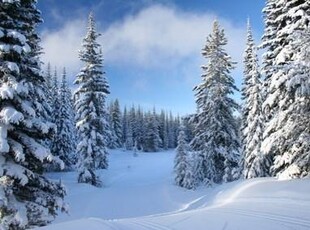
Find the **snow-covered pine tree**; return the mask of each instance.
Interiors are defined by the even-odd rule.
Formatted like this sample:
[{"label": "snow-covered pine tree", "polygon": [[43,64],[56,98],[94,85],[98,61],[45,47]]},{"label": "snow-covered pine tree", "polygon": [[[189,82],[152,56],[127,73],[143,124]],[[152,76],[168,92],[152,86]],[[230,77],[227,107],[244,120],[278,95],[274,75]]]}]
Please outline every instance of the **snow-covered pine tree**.
[{"label": "snow-covered pine tree", "polygon": [[139,105],[136,114],[136,119],[134,130],[135,128],[135,139],[133,139],[137,142],[137,146],[138,150],[142,150],[143,145],[144,141],[145,133],[145,121],[143,111]]},{"label": "snow-covered pine tree", "polygon": [[239,106],[228,96],[238,89],[234,84],[234,80],[230,74],[234,64],[231,60],[231,57],[227,54],[224,48],[227,42],[223,29],[220,29],[218,22],[215,20],[212,33],[208,36],[206,45],[202,53],[204,57],[208,59],[208,64],[202,67],[203,71],[202,78],[202,82],[194,88],[197,106],[199,107],[199,114],[197,114],[197,123],[195,129],[195,136],[191,143],[191,147],[195,152],[195,167],[194,176],[198,178],[198,182],[211,182],[219,183],[234,180],[238,171],[239,153],[240,142],[239,144],[238,132],[233,113]]},{"label": "snow-covered pine tree", "polygon": [[244,54],[244,65],[243,78],[242,97],[243,101],[242,118],[242,125],[241,129],[242,135],[243,152],[242,161],[243,175],[245,178],[264,177],[269,175],[270,161],[261,151],[261,147],[263,128],[262,112],[261,110],[262,102],[260,74],[258,64],[258,60],[256,52],[256,48],[253,37],[250,24],[250,20],[248,20],[247,31],[247,37],[246,48]]},{"label": "snow-covered pine tree", "polygon": [[180,126],[179,130],[178,141],[178,145],[176,149],[176,153],[174,161],[175,182],[177,186],[183,187],[189,189],[193,189],[194,187],[194,180],[192,170],[191,162],[189,158],[189,147],[186,141],[186,137],[184,129],[185,129],[184,126]]},{"label": "snow-covered pine tree", "polygon": [[[68,104],[67,105],[69,116],[68,122],[68,126],[71,131],[70,130],[71,142],[73,148],[72,153],[71,155],[70,153],[71,162],[73,165],[71,166],[75,166],[77,162],[77,159],[78,157],[76,153],[77,139],[77,131],[75,125],[75,117],[74,104],[72,92],[70,88],[69,87],[67,79],[65,83],[65,87],[66,99]],[[104,130],[108,130],[107,126]],[[105,137],[107,136],[106,134]]]},{"label": "snow-covered pine tree", "polygon": [[161,141],[159,135],[159,131],[158,127],[159,127],[156,115],[155,108],[152,113],[150,112],[149,111],[146,115],[146,126],[144,142],[143,150],[147,152],[157,152],[159,149]]},{"label": "snow-covered pine tree", "polygon": [[[57,134],[57,130],[60,125],[60,104],[59,85],[57,69],[55,66],[54,73],[54,74],[52,78],[51,87],[51,92],[50,90],[51,96],[51,120],[56,126],[56,131],[53,137],[50,147],[51,149],[51,153],[55,156],[59,157],[59,153],[58,144],[59,138]],[[55,165],[46,165],[47,171],[57,171],[61,170],[57,164],[53,164]]]},{"label": "snow-covered pine tree", "polygon": [[162,141],[161,145],[160,147],[164,149],[167,149],[167,146],[164,146],[165,142],[169,142],[166,140],[165,140],[168,136],[166,132],[166,122],[165,118],[166,116],[164,111],[162,109],[161,112],[159,116],[158,115],[159,127],[159,134]]},{"label": "snow-covered pine tree", "polygon": [[46,120],[45,107],[44,78],[41,74],[39,55],[41,49],[39,45],[40,39],[36,32],[36,25],[41,22],[40,12],[36,8],[36,0],[0,1],[0,51],[0,122],[0,160],[1,164],[0,177],[0,194],[1,206],[0,229],[23,229],[35,226],[45,225],[53,220],[58,210],[64,207],[61,201],[65,194],[65,190],[61,184],[50,181],[43,176],[43,161],[53,161],[53,157],[49,150],[41,144],[47,138],[51,138],[55,126]]},{"label": "snow-covered pine tree", "polygon": [[174,118],[172,114],[172,112],[170,112],[168,119],[167,117],[168,123],[167,127],[168,131],[168,147],[170,148],[174,148],[176,147],[175,142],[176,138],[176,134],[174,122]]},{"label": "snow-covered pine tree", "polygon": [[296,178],[308,176],[310,171],[309,162],[310,149],[309,144],[309,109],[309,95],[306,93],[309,88],[309,69],[300,68],[300,63],[304,62],[300,55],[303,51],[302,48],[303,44],[294,38],[294,34],[309,30],[310,20],[310,2],[306,0],[296,0],[282,1],[268,0],[266,6],[263,11],[265,15],[265,29],[262,47],[266,50],[264,55],[263,68],[265,74],[263,111],[265,115],[265,125],[262,146],[262,151],[270,157],[274,159],[271,169],[271,175],[283,178]]},{"label": "snow-covered pine tree", "polygon": [[118,99],[117,99],[113,102],[113,106],[111,108],[111,130],[113,132],[114,136],[113,141],[114,141],[113,146],[115,148],[120,148],[122,145],[122,130],[121,117],[121,113]]},{"label": "snow-covered pine tree", "polygon": [[76,77],[75,83],[78,87],[74,94],[74,106],[76,114],[76,126],[78,133],[78,138],[77,153],[79,158],[78,163],[78,183],[88,183],[99,187],[102,183],[94,171],[98,168],[108,168],[107,154],[108,156],[106,138],[107,132],[105,129],[107,126],[107,121],[106,98],[109,93],[109,87],[106,79],[105,74],[102,70],[102,55],[100,47],[96,40],[101,35],[96,32],[95,25],[95,21],[92,13],[90,13],[88,21],[88,30],[86,36],[83,40],[82,46],[83,48],[80,52],[80,60],[85,63],[85,65]]},{"label": "snow-covered pine tree", "polygon": [[162,125],[163,132],[162,141],[162,145],[164,150],[167,150],[169,145],[168,130],[168,121],[166,119],[166,115],[164,115],[163,126]]},{"label": "snow-covered pine tree", "polygon": [[192,121],[193,119],[192,120],[193,115],[188,115],[184,117],[182,117],[182,121],[185,128],[185,134],[187,138],[186,142],[187,141],[189,143],[191,142],[194,136],[193,132],[194,130],[194,125]]},{"label": "snow-covered pine tree", "polygon": [[[59,119],[59,112],[60,108],[59,99],[59,85],[57,69],[55,66],[54,73],[54,74],[52,78],[51,87],[51,101],[52,117],[52,121],[56,124]],[[52,146],[52,151],[53,155],[55,153]]]},{"label": "snow-covered pine tree", "polygon": [[52,100],[53,102],[52,94],[52,90],[51,92],[52,86],[52,79],[51,66],[49,62],[47,65],[47,66],[45,74],[45,80],[46,90],[45,88],[47,102],[51,108],[52,110],[53,105]]},{"label": "snow-covered pine tree", "polygon": [[112,118],[113,110],[113,105],[114,107],[112,100],[107,107],[108,115],[107,119],[108,125],[108,130],[109,130],[107,138],[108,140],[107,144],[108,148],[113,149],[117,148],[116,147],[116,135],[113,128]]},{"label": "snow-covered pine tree", "polygon": [[125,144],[126,142],[126,135],[127,131],[128,119],[127,109],[125,105],[122,116],[122,144]]},{"label": "snow-covered pine tree", "polygon": [[181,124],[180,116],[178,114],[174,119],[173,125],[173,129],[175,134],[173,135],[175,136],[174,143],[175,148],[178,144],[177,145],[178,141],[179,128]]},{"label": "snow-covered pine tree", "polygon": [[133,133],[132,122],[128,121],[126,126],[127,126],[125,140],[126,138],[125,142],[125,146],[126,150],[132,150],[134,145]]},{"label": "snow-covered pine tree", "polygon": [[137,131],[137,127],[138,123],[137,125],[136,109],[134,105],[133,105],[130,110],[128,116],[128,123],[131,123],[132,133],[133,138],[134,140],[136,139],[138,134]]},{"label": "snow-covered pine tree", "polygon": [[72,110],[73,110],[70,98],[69,99],[70,94],[68,93],[69,89],[67,84],[65,67],[63,71],[62,80],[59,89],[59,102],[58,100],[59,108],[59,120],[56,121],[57,126],[57,130],[56,134],[54,138],[54,143],[53,143],[55,155],[59,157],[63,161],[65,165],[65,170],[71,170],[73,166],[75,159],[75,130],[74,125],[72,121]]}]

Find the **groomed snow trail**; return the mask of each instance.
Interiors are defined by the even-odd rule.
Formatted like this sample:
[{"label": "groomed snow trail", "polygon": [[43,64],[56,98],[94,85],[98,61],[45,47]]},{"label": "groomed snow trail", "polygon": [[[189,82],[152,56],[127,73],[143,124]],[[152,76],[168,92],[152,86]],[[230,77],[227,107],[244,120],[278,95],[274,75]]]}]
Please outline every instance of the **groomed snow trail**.
[{"label": "groomed snow trail", "polygon": [[262,178],[225,184],[211,188],[201,188],[194,191],[188,191],[173,185],[173,161],[174,155],[173,151],[154,153],[140,153],[138,157],[133,157],[132,153],[115,150],[110,153],[110,166],[109,170],[99,172],[106,187],[100,188],[95,188],[89,185],[76,183],[76,173],[57,173],[48,175],[54,179],[62,179],[68,190],[67,202],[70,206],[70,215],[63,214],[57,218],[54,224],[41,228],[47,230],[77,230],[81,229],[98,230],[198,230],[241,230],[245,229],[258,230],[310,230],[310,179],[281,181],[271,178]]}]

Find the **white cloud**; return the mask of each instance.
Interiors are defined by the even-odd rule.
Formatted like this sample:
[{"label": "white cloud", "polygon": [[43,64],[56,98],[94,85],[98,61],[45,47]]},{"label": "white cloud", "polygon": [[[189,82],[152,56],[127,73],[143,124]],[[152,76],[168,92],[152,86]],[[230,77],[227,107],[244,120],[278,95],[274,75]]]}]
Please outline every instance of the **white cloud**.
[{"label": "white cloud", "polygon": [[42,57],[44,63],[50,62],[52,66],[56,66],[59,68],[66,67],[69,74],[73,72],[78,72],[80,64],[78,57],[78,50],[81,46],[82,38],[84,37],[86,25],[85,21],[81,20],[75,20],[71,21],[65,22],[63,27],[57,31],[52,31],[44,30],[42,33],[42,45],[44,49],[44,53]]},{"label": "white cloud", "polygon": [[[113,66],[131,66],[144,69],[166,68],[171,69],[177,68],[182,62],[182,70],[186,69],[186,78],[188,81],[189,71],[186,67],[186,59],[190,59],[188,68],[198,68],[201,63],[197,63],[200,59],[196,57],[201,55],[201,50],[205,44],[206,37],[211,31],[213,22],[216,18],[225,30],[229,42],[227,48],[228,53],[232,56],[235,61],[241,62],[244,47],[245,33],[245,28],[240,28],[234,25],[229,21],[210,13],[198,14],[191,12],[186,12],[170,7],[158,5],[154,5],[140,11],[138,14],[129,16],[123,20],[110,25],[105,31],[98,27],[98,31],[104,35],[100,38],[100,42],[103,46],[104,56],[106,64]],[[81,46],[81,42],[86,32],[85,20],[75,20],[65,22],[63,28],[57,31],[44,31],[43,36],[42,43],[45,53],[43,57],[44,62],[50,62],[54,65],[61,67],[64,66],[68,68],[68,72],[78,72],[80,65],[77,51]]]},{"label": "white cloud", "polygon": [[[123,21],[113,25],[105,31],[104,41],[107,60],[114,63],[127,63],[149,67],[167,64],[167,61],[176,60],[189,57],[195,55],[199,55],[205,43],[206,36],[211,32],[213,21],[217,18],[216,15],[208,13],[204,14],[197,14],[180,11],[176,9],[157,5],[142,10],[139,14],[129,17]],[[245,35],[244,28],[238,28],[234,26],[228,21],[224,19],[219,19],[220,23],[224,28],[229,39],[228,51],[235,58],[239,58],[243,48],[243,42],[240,42],[240,36]]]}]

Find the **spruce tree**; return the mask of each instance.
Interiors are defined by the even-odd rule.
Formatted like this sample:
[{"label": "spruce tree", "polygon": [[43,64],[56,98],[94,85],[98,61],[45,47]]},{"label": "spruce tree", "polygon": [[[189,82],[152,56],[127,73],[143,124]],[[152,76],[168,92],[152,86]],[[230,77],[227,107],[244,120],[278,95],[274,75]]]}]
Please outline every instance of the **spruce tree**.
[{"label": "spruce tree", "polygon": [[126,136],[125,145],[126,150],[132,150],[135,143],[134,144],[133,133],[132,122],[127,122]]},{"label": "spruce tree", "polygon": [[128,118],[127,109],[125,105],[122,116],[122,143],[123,145],[126,141],[127,128],[128,122]]},{"label": "spruce tree", "polygon": [[47,138],[51,138],[54,128],[53,124],[47,120],[46,100],[44,90],[44,78],[41,74],[39,55],[41,51],[39,44],[40,39],[36,31],[37,24],[41,22],[40,12],[36,8],[36,0],[21,0],[19,1],[0,1],[0,43],[5,45],[0,47],[0,121],[0,160],[1,164],[0,177],[0,192],[1,196],[0,219],[0,229],[22,229],[45,225],[53,220],[58,210],[64,207],[61,201],[65,194],[63,186],[59,183],[52,182],[43,176],[43,162],[54,161],[49,149],[41,145]]},{"label": "spruce tree", "polygon": [[52,113],[53,103],[52,86],[52,79],[51,66],[49,62],[47,65],[47,68],[45,74],[45,84],[46,88],[45,89],[47,102],[51,109],[51,113]]},{"label": "spruce tree", "polygon": [[53,143],[55,155],[59,157],[63,161],[65,165],[65,169],[68,170],[72,169],[73,165],[75,161],[75,135],[74,137],[75,130],[74,125],[72,121],[72,110],[73,110],[70,98],[69,88],[68,87],[66,77],[66,72],[64,68],[63,72],[61,84],[59,88],[59,102],[58,100],[59,108],[59,118],[56,122],[57,126],[57,130],[56,134],[54,138],[54,143]]},{"label": "spruce tree", "polygon": [[310,14],[310,2],[306,0],[296,0],[282,1],[268,0],[264,9],[265,29],[262,46],[265,50],[263,65],[263,69],[265,74],[263,111],[265,115],[265,126],[262,145],[262,151],[273,159],[273,164],[270,170],[271,176],[276,176],[282,178],[296,178],[308,176],[310,171],[309,162],[310,155],[309,137],[310,133],[309,128],[309,96],[306,89],[309,89],[309,67],[301,68],[300,64],[304,62],[301,54],[303,53],[303,43],[293,37],[298,33],[309,30]]},{"label": "spruce tree", "polygon": [[192,172],[192,168],[190,162],[191,162],[189,158],[189,147],[186,141],[186,136],[184,131],[185,127],[181,125],[178,137],[178,145],[176,149],[176,155],[174,161],[175,182],[177,186],[183,187],[188,189],[192,189],[194,186],[193,176]]},{"label": "spruce tree", "polygon": [[159,127],[158,122],[156,117],[155,108],[152,113],[150,112],[149,111],[146,115],[146,127],[145,134],[144,145],[143,150],[147,152],[155,152],[159,151],[160,143],[161,141],[159,135]]},{"label": "spruce tree", "polygon": [[121,117],[121,113],[119,103],[120,102],[116,99],[113,103],[111,107],[111,126],[110,128],[114,135],[113,142],[113,148],[120,148],[122,145],[122,130]]},{"label": "spruce tree", "polygon": [[100,47],[96,40],[100,36],[95,29],[95,22],[92,13],[90,13],[88,23],[88,29],[87,34],[83,41],[82,46],[83,48],[80,52],[80,60],[85,63],[85,65],[76,77],[75,83],[78,87],[74,94],[75,103],[74,104],[76,115],[76,126],[78,133],[78,138],[77,153],[79,158],[78,163],[78,183],[88,183],[96,186],[100,186],[101,182],[95,172],[98,167],[104,169],[108,167],[107,154],[107,141],[106,137],[107,133],[105,129],[107,126],[107,111],[105,106],[107,94],[109,94],[109,87],[102,69],[102,55]]},{"label": "spruce tree", "polygon": [[247,34],[247,39],[246,48],[244,54],[244,67],[242,95],[243,102],[242,119],[242,126],[241,130],[242,132],[243,156],[242,162],[244,178],[263,177],[270,175],[269,174],[270,163],[269,158],[262,154],[261,149],[262,134],[263,130],[262,111],[261,112],[262,100],[261,89],[262,89],[258,64],[258,60],[256,52],[256,48],[252,34],[250,23],[248,19]]},{"label": "spruce tree", "polygon": [[174,118],[172,114],[172,112],[170,112],[168,120],[168,126],[167,124],[168,134],[168,147],[170,148],[174,148],[176,147],[175,143],[176,137],[176,135],[174,123]]},{"label": "spruce tree", "polygon": [[145,132],[145,122],[144,115],[143,111],[139,105],[138,107],[135,118],[135,128],[134,126],[135,135],[134,139],[137,143],[137,148],[138,150],[142,150],[143,142],[144,144]]},{"label": "spruce tree", "polygon": [[203,72],[202,77],[202,83],[194,88],[197,106],[199,107],[199,112],[196,117],[198,121],[195,128],[195,136],[191,143],[191,147],[195,152],[195,169],[194,173],[199,182],[211,183],[214,182],[219,183],[229,181],[236,179],[236,172],[238,171],[239,153],[239,147],[240,147],[236,122],[233,116],[233,112],[239,107],[229,96],[233,91],[238,89],[234,84],[234,80],[230,74],[234,64],[231,60],[231,57],[227,54],[224,48],[227,42],[223,29],[220,29],[218,22],[215,20],[212,33],[208,36],[206,45],[202,53],[205,58],[208,59],[208,64],[202,67]]}]

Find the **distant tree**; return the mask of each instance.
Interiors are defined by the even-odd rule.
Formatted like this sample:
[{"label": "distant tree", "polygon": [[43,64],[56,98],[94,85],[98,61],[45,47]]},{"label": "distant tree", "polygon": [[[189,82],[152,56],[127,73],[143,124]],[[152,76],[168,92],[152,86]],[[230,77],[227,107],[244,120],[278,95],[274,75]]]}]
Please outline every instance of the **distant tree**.
[{"label": "distant tree", "polygon": [[174,122],[174,118],[171,112],[170,113],[168,119],[167,117],[168,122],[167,126],[168,132],[168,147],[171,148],[175,148],[176,146],[175,139],[176,141],[176,131]]},{"label": "distant tree", "polygon": [[126,150],[132,150],[134,146],[133,132],[132,123],[133,122],[128,121],[127,124],[126,135],[125,146]]},{"label": "distant tree", "polygon": [[135,118],[135,126],[134,131],[135,129],[135,135],[134,139],[137,143],[137,148],[138,150],[142,150],[145,136],[145,131],[146,127],[145,122],[143,111],[140,107],[139,105],[138,107]]},{"label": "distant tree", "polygon": [[156,116],[155,110],[154,108],[153,113],[149,112],[146,115],[146,128],[145,132],[144,145],[143,150],[147,152],[155,152],[159,151],[160,143],[161,141],[159,135],[159,127],[158,122]]},{"label": "distant tree", "polygon": [[224,49],[227,42],[224,32],[219,26],[218,22],[215,20],[212,33],[208,36],[206,45],[202,53],[204,57],[208,59],[208,64],[202,67],[203,71],[202,78],[202,82],[194,88],[195,92],[197,106],[199,107],[199,112],[196,117],[198,121],[195,128],[195,136],[191,143],[191,146],[195,154],[195,168],[194,175],[199,182],[211,183],[213,182],[217,183],[235,180],[238,169],[240,142],[239,144],[238,132],[236,122],[232,114],[239,106],[228,96],[233,93],[233,90],[238,90],[234,84],[234,80],[231,76],[231,72],[234,63]]},{"label": "distant tree", "polygon": [[44,169],[43,162],[53,162],[54,158],[49,149],[42,143],[47,139],[51,139],[55,127],[48,119],[46,99],[44,91],[45,82],[40,70],[40,62],[39,55],[41,51],[39,44],[40,39],[36,30],[37,26],[42,20],[39,12],[36,7],[36,1],[32,0],[22,1],[0,1],[0,99],[0,168],[0,229],[12,229],[17,230],[46,225],[52,221],[57,214],[57,210],[65,208],[62,200],[65,195],[64,187],[59,183],[53,182],[44,177],[43,173]]},{"label": "distant tree", "polygon": [[168,149],[168,133],[166,120],[166,116],[164,111],[162,110],[159,116],[158,115],[159,125],[159,134],[161,141],[162,139],[161,145],[160,147],[164,149]]},{"label": "distant tree", "polygon": [[[51,66],[49,62],[47,65],[47,68],[45,74],[45,87],[46,87],[45,89],[47,102],[51,109],[53,108],[53,98],[52,89],[53,85],[52,83],[53,79],[51,71]],[[52,111],[51,112],[52,114]]]},{"label": "distant tree", "polygon": [[80,51],[80,60],[85,63],[85,65],[77,76],[75,82],[79,88],[75,91],[74,96],[75,101],[74,105],[76,113],[76,126],[78,133],[78,138],[77,153],[79,158],[78,165],[78,183],[88,183],[96,186],[100,186],[101,182],[95,172],[96,168],[102,168],[104,169],[108,167],[107,155],[108,155],[107,149],[106,136],[107,132],[105,129],[107,126],[107,111],[105,106],[107,94],[109,94],[109,87],[104,74],[102,71],[102,55],[100,47],[96,40],[100,36],[95,29],[95,22],[92,13],[90,13],[88,23],[88,31],[86,36],[83,41],[83,50]]},{"label": "distant tree", "polygon": [[122,116],[122,143],[124,144],[126,141],[126,135],[127,131],[128,119],[127,109],[125,105]]},{"label": "distant tree", "polygon": [[111,108],[111,129],[113,133],[114,137],[113,140],[114,142],[112,147],[119,148],[122,146],[122,130],[121,117],[121,113],[119,103],[120,102],[116,99],[113,103],[112,107]]},{"label": "distant tree", "polygon": [[263,124],[261,106],[262,108],[262,97],[261,93],[262,87],[260,79],[260,74],[258,64],[258,60],[256,52],[256,47],[253,38],[250,23],[248,19],[246,48],[244,54],[244,77],[242,91],[243,106],[242,115],[242,127],[243,159],[243,174],[245,178],[264,177],[269,175],[269,170],[271,162],[269,158],[262,154],[261,150],[261,146],[263,130]]},{"label": "distant tree", "polygon": [[178,137],[178,145],[176,149],[176,154],[174,162],[175,182],[178,186],[183,187],[189,189],[193,189],[194,187],[194,180],[192,172],[192,167],[190,163],[191,162],[189,158],[189,147],[186,141],[186,136],[184,130],[184,126],[181,126],[180,129]]},{"label": "distant tree", "polygon": [[194,137],[194,127],[193,118],[192,120],[193,115],[188,115],[184,117],[183,116],[182,121],[184,125],[184,131],[187,138],[186,142],[190,143]]}]

